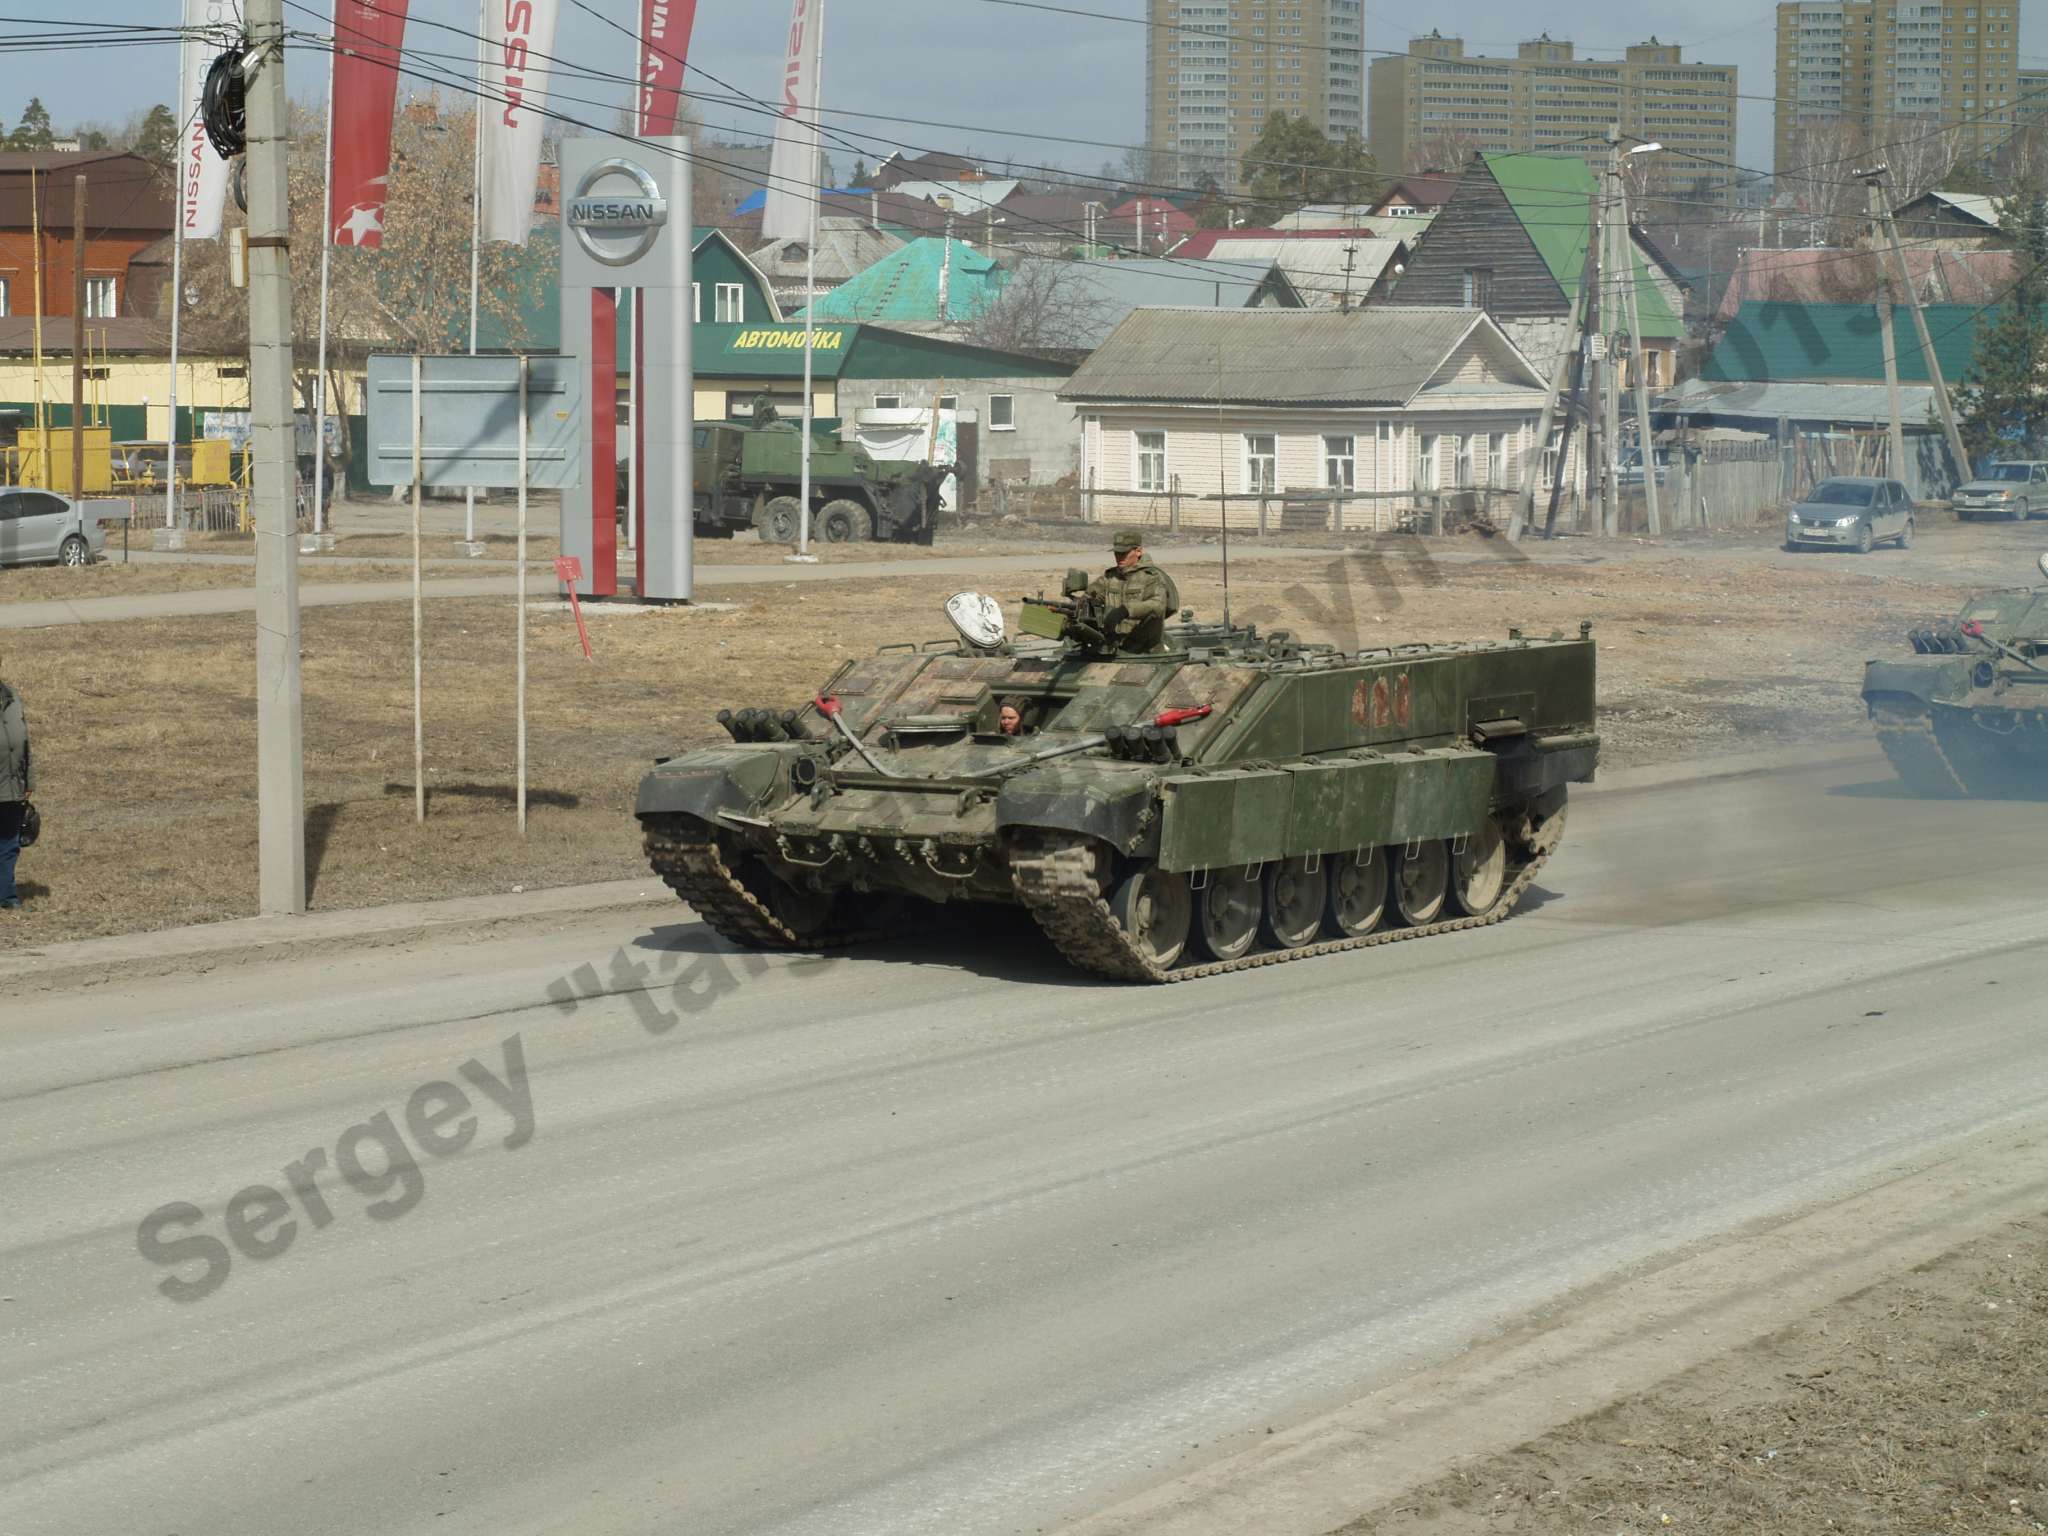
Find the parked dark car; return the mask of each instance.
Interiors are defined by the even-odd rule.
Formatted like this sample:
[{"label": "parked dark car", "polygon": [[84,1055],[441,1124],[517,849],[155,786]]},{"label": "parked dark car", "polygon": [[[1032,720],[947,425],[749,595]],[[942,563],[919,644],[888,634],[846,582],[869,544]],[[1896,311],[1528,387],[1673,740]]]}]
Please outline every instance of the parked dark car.
[{"label": "parked dark car", "polygon": [[1826,547],[1850,548],[1868,554],[1876,543],[1892,542],[1902,549],[1910,547],[1915,527],[1914,508],[1905,486],[1900,481],[1873,477],[1833,477],[1821,481],[1788,511],[1784,547],[1789,551]]}]

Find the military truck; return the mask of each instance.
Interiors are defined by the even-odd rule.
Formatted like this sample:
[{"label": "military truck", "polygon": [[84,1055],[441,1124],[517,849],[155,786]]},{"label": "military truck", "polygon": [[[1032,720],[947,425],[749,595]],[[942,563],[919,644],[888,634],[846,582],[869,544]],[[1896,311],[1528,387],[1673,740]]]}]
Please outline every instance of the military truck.
[{"label": "military truck", "polygon": [[[699,536],[728,537],[751,527],[763,541],[796,544],[799,536],[801,435],[797,425],[781,422],[758,427],[722,422],[698,422],[694,429],[692,520]],[[814,431],[811,464],[811,537],[827,543],[883,541],[931,544],[935,530],[940,484],[952,470],[944,466],[873,459],[862,446],[846,443],[836,432]]]},{"label": "military truck", "polygon": [[[1109,977],[1160,983],[1489,924],[1511,911],[1563,834],[1568,784],[1591,779],[1597,764],[1594,645],[1584,624],[1577,636],[1343,650],[1246,625],[1199,623],[1185,609],[1158,652],[1124,653],[1087,597],[1027,600],[1015,640],[992,597],[963,592],[948,601],[959,644],[895,645],[839,666],[808,703],[720,711],[727,742],[661,760],[640,784],[636,807],[652,868],[720,934],[747,948],[811,949],[890,929],[892,897],[1021,907],[1074,965]],[[1022,734],[1004,734],[1003,708],[1036,723]]]},{"label": "military truck", "polygon": [[[1907,637],[1915,655],[1868,662],[1862,693],[1878,740],[1904,785],[1929,797],[2048,798],[2048,586],[1988,591],[1972,596],[1953,619],[1914,629]],[[2044,577],[2048,577],[2048,553],[2038,560]]]}]

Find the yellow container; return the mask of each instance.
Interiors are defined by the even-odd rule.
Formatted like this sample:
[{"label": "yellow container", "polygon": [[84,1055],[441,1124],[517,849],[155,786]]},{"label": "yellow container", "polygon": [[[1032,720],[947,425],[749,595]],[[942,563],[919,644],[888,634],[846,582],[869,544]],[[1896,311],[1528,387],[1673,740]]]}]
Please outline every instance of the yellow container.
[{"label": "yellow container", "polygon": [[232,483],[231,460],[231,446],[226,440],[208,439],[194,442],[191,446],[191,465],[189,484],[201,486],[225,486]]},{"label": "yellow container", "polygon": [[[19,441],[20,455],[19,484],[74,495],[72,480],[73,441],[71,428],[46,428],[21,434]],[[81,495],[105,494],[112,489],[111,430],[106,427],[83,428],[83,463],[84,485]]]}]

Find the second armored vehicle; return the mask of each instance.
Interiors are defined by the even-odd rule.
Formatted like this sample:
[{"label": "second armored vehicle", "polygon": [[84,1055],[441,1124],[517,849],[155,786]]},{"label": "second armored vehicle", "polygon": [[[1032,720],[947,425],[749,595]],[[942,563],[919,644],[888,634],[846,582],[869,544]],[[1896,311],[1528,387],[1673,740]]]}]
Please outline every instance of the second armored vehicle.
[{"label": "second armored vehicle", "polygon": [[[799,539],[802,440],[798,426],[781,422],[759,427],[700,421],[694,427],[692,511],[698,534],[724,538],[747,528],[757,529],[764,540],[793,544]],[[824,542],[892,541],[931,544],[940,503],[940,484],[952,470],[942,465],[873,459],[865,449],[831,432],[814,432],[810,465],[811,535]]]},{"label": "second armored vehicle", "polygon": [[[1866,667],[1863,696],[1880,743],[1904,784],[1922,794],[1937,797],[2048,798],[2048,586],[1991,591],[1973,596],[1953,620],[1911,631],[1912,657],[1870,661]],[[2041,556],[2040,567],[2048,577],[2048,555]]]},{"label": "second armored vehicle", "polygon": [[1022,639],[1006,639],[1000,605],[965,592],[948,602],[960,644],[893,648],[839,666],[811,701],[721,714],[732,741],[662,761],[641,782],[636,808],[653,868],[719,932],[745,947],[807,949],[886,927],[878,898],[896,896],[1020,906],[1074,965],[1112,977],[1158,983],[1495,922],[1513,908],[1563,834],[1568,784],[1591,779],[1596,765],[1594,646],[1589,635],[1344,651],[1242,626],[1171,624],[1163,651],[1119,654],[1083,595],[1071,604],[1025,600]]}]

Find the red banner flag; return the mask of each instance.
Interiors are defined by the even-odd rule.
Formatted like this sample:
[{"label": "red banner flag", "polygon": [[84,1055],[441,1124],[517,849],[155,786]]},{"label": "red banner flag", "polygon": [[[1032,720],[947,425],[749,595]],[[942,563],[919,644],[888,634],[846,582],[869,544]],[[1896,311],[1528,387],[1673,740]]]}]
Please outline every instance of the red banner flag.
[{"label": "red banner flag", "polygon": [[371,248],[380,247],[387,196],[400,50],[409,0],[335,0],[335,47],[332,100],[331,237],[335,244]]},{"label": "red banner flag", "polygon": [[669,135],[676,131],[689,41],[693,26],[696,0],[641,0],[640,55],[640,80],[637,133],[644,136]]}]

